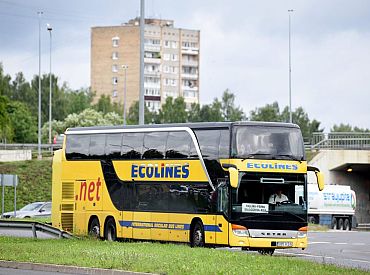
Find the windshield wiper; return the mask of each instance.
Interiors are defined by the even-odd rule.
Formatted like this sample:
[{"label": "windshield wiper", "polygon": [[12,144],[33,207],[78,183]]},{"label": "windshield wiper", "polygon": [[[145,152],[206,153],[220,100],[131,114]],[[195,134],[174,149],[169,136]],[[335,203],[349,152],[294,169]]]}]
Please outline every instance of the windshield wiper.
[{"label": "windshield wiper", "polygon": [[247,220],[253,218],[264,216],[268,216],[270,214],[266,213],[265,214],[253,215],[240,217],[240,220]]},{"label": "windshield wiper", "polygon": [[278,212],[283,214],[287,214],[299,219],[301,221],[305,221],[305,219],[295,214],[290,212],[280,211],[275,211],[274,213]]},{"label": "windshield wiper", "polygon": [[253,159],[257,156],[272,156],[272,159],[274,159],[273,155],[270,153],[252,153],[254,154],[249,154],[245,156],[243,156],[243,160],[242,161],[246,160],[247,159]]},{"label": "windshield wiper", "polygon": [[279,154],[275,156],[280,157],[286,157],[292,160],[299,161],[301,163],[302,163],[302,159],[300,159],[292,155],[288,154]]}]

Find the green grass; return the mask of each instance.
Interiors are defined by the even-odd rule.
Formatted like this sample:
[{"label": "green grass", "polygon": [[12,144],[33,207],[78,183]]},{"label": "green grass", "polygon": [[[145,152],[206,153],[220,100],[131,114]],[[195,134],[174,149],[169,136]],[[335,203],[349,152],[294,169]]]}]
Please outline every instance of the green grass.
[{"label": "green grass", "polygon": [[[13,162],[0,163],[0,174],[17,174],[19,178],[19,184],[17,188],[17,210],[29,203],[37,201],[51,201],[51,178],[52,158],[48,159]],[[14,209],[14,187],[5,187],[5,208],[4,212],[13,211]]]},{"label": "green grass", "polygon": [[165,244],[146,242],[109,242],[89,239],[75,240],[66,240],[56,239],[48,240],[24,238],[0,237],[0,259],[4,260],[69,265],[87,267],[94,267],[132,271],[165,274],[301,274],[362,274],[363,271],[329,265],[319,264],[290,257],[276,256],[263,256],[253,253],[247,253],[206,248],[191,248],[187,245],[171,244]]}]

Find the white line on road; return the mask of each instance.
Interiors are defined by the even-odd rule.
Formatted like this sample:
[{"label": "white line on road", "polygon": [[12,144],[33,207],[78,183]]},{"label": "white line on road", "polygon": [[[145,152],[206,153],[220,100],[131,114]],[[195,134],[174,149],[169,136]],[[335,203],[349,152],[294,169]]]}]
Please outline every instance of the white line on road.
[{"label": "white line on road", "polygon": [[349,243],[335,243],[333,244],[340,245],[347,245]]},{"label": "white line on road", "polygon": [[288,255],[302,256],[316,258],[334,259],[336,258],[329,256],[321,256],[308,254],[300,253],[296,253],[286,252],[276,251],[278,252],[274,252],[276,253]]},{"label": "white line on road", "polygon": [[350,259],[351,261],[356,262],[366,263],[370,263],[370,261],[362,260]]},{"label": "white line on road", "polygon": [[310,242],[307,244],[330,244],[331,242],[322,241],[319,241],[315,242]]}]

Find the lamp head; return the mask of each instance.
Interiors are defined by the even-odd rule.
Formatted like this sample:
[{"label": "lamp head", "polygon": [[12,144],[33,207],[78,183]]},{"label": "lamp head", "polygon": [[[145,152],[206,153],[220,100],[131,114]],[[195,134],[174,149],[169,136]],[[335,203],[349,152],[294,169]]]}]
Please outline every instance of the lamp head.
[{"label": "lamp head", "polygon": [[52,28],[50,24],[47,24],[47,31],[52,31]]}]

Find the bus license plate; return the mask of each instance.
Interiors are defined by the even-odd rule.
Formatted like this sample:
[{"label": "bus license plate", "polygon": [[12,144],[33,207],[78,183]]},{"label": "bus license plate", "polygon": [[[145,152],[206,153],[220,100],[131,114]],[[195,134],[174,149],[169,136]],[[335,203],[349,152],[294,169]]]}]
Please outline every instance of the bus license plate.
[{"label": "bus license plate", "polygon": [[293,245],[293,243],[291,242],[271,242],[271,246],[282,247],[292,247]]}]

